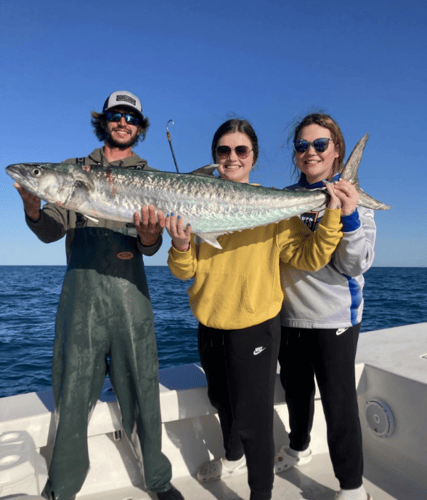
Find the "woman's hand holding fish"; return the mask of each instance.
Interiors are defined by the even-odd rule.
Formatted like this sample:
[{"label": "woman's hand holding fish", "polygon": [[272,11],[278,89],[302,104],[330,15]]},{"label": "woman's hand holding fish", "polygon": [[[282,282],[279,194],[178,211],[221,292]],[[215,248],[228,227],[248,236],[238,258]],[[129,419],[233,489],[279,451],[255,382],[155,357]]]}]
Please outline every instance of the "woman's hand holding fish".
[{"label": "woman's hand holding fish", "polygon": [[19,193],[23,201],[24,206],[24,210],[26,214],[29,218],[35,222],[40,218],[40,214],[41,202],[40,198],[32,194],[26,190],[15,181],[14,186]]},{"label": "woman's hand holding fish", "polygon": [[330,195],[330,199],[328,205],[326,206],[330,209],[339,209],[343,206],[340,199],[337,195],[335,191],[335,185],[325,180],[323,180],[324,185],[325,185],[329,195]]},{"label": "woman's hand holding fish", "polygon": [[359,199],[359,194],[354,186],[351,182],[341,179],[334,184],[334,190],[335,194],[340,200],[342,207],[342,215],[345,216],[352,214],[356,210]]},{"label": "woman's hand holding fish", "polygon": [[179,251],[184,252],[188,251],[190,247],[191,227],[189,224],[184,227],[182,216],[171,213],[170,217],[168,213],[165,222],[165,227],[172,239],[172,246]]},{"label": "woman's hand holding fish", "polygon": [[165,219],[164,214],[160,211],[156,213],[155,206],[151,205],[148,207],[144,205],[141,209],[141,213],[135,212],[134,217],[134,222],[142,244],[145,246],[151,246],[155,244],[163,230],[165,226]]}]

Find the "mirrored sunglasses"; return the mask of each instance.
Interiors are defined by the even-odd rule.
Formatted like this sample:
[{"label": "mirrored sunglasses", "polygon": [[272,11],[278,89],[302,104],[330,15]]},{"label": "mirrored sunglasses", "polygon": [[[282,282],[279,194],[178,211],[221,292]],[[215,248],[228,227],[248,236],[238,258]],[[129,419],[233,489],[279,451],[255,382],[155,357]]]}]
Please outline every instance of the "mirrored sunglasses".
[{"label": "mirrored sunglasses", "polygon": [[328,148],[329,142],[333,140],[330,138],[319,138],[311,142],[304,140],[294,140],[294,150],[298,153],[303,153],[307,151],[311,145],[312,145],[315,150],[320,153],[325,151]]},{"label": "mirrored sunglasses", "polygon": [[218,146],[216,149],[216,153],[219,159],[223,160],[229,158],[231,154],[231,151],[234,150],[239,158],[244,159],[248,157],[250,152],[253,150],[248,147],[249,146],[240,145],[242,146],[238,146],[235,148],[231,148],[228,146]]},{"label": "mirrored sunglasses", "polygon": [[127,123],[133,125],[139,125],[141,121],[139,117],[136,117],[128,113],[124,113],[116,111],[117,112],[108,112],[106,113],[106,117],[107,121],[112,122],[119,122],[123,116],[126,122]]}]

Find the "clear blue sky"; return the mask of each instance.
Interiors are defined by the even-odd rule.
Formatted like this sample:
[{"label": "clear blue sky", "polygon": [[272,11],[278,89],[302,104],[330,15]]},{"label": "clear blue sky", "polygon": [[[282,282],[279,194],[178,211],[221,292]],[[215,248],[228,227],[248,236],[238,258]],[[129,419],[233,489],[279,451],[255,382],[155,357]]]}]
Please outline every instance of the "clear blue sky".
[{"label": "clear blue sky", "polygon": [[[286,144],[290,124],[310,111],[321,109],[335,117],[344,132],[348,153],[363,134],[371,133],[358,175],[365,191],[393,207],[389,212],[375,212],[378,231],[375,266],[427,266],[426,189],[427,160],[424,154],[427,138],[427,1],[400,0],[318,1],[302,0],[226,1],[206,2],[198,0],[114,1],[17,0],[0,2],[0,99],[5,115],[1,123],[0,178],[0,265],[65,264],[64,241],[48,245],[39,242],[24,223],[22,202],[3,168],[14,162],[59,162],[67,158],[84,156],[100,145],[90,124],[90,110],[100,111],[105,98],[114,90],[128,90],[138,95],[151,122],[146,140],[135,151],[160,170],[175,171],[166,136],[166,122],[172,118],[176,125],[169,127],[180,171],[187,172],[210,162],[210,146],[213,133],[222,122],[232,116],[247,118],[260,136],[260,159],[250,181],[281,188],[291,183],[291,151]],[[165,265],[169,240],[155,257],[146,259],[146,264]]]}]

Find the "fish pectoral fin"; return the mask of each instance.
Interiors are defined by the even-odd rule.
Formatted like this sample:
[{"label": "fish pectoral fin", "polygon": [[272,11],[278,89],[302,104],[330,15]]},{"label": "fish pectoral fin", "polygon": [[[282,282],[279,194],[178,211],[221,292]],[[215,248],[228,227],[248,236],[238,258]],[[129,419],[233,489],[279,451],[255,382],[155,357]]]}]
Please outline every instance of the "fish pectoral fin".
[{"label": "fish pectoral fin", "polygon": [[[207,243],[216,248],[221,249],[222,249],[222,247],[218,241],[217,239],[218,237],[224,235],[222,234],[227,234],[227,232],[213,232],[211,233],[197,233],[195,236],[195,242],[198,243],[203,243],[203,242]],[[197,241],[198,239],[202,241]]]},{"label": "fish pectoral fin", "polygon": [[96,188],[95,187],[94,182],[86,172],[82,170],[83,171],[77,171],[73,172],[74,181],[77,188],[88,190]]},{"label": "fish pectoral fin", "polygon": [[85,216],[85,217],[91,220],[95,223],[98,224],[99,222],[99,220],[97,218],[86,215]]}]

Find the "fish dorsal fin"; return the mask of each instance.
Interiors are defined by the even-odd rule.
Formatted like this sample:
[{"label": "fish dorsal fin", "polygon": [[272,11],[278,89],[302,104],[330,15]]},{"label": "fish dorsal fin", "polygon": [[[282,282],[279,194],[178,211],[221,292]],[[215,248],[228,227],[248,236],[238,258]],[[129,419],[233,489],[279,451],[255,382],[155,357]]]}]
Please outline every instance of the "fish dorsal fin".
[{"label": "fish dorsal fin", "polygon": [[190,172],[190,174],[202,175],[203,176],[210,177],[214,177],[214,173],[218,166],[218,164],[211,164],[199,168],[199,169]]}]

